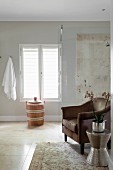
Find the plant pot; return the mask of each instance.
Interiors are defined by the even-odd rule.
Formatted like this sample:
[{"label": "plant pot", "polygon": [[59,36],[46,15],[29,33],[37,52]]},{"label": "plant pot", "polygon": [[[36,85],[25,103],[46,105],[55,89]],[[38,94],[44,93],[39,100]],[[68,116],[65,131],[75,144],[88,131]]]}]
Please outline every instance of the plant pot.
[{"label": "plant pot", "polygon": [[101,122],[103,123],[98,123],[94,121],[92,123],[92,131],[98,133],[104,132],[105,128],[105,121]]}]

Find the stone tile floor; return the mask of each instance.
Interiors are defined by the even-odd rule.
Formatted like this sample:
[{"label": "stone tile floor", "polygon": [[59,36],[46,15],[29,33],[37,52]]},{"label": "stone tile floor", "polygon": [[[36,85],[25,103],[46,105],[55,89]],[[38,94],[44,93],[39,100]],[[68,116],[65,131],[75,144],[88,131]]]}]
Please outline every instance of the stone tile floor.
[{"label": "stone tile floor", "polygon": [[[0,170],[28,170],[37,142],[64,142],[64,136],[62,133],[62,129],[61,122],[45,122],[43,126],[35,127],[28,127],[28,126],[27,122],[0,122]],[[89,151],[89,146],[86,146],[85,153],[85,155],[86,157]],[[76,142],[74,141],[69,138],[68,137],[68,142],[72,144]],[[78,146],[78,153],[79,151],[79,144]]]}]

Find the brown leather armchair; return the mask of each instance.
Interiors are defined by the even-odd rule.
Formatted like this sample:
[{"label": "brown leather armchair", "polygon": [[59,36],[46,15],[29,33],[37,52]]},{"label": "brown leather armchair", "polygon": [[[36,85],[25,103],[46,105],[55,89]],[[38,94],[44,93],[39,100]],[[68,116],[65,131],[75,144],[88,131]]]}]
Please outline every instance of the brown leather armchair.
[{"label": "brown leather armchair", "polygon": [[[92,121],[94,118],[93,110],[92,105],[92,104],[91,100],[86,102],[81,105],[76,106],[72,106],[62,107],[62,132],[64,133],[65,141],[67,141],[67,136],[71,138],[80,144],[80,153],[83,154],[84,154],[84,145],[85,143],[89,143],[89,140],[87,136],[86,131],[87,129],[91,130],[92,128]],[[111,125],[110,127],[111,122],[110,109],[110,101],[107,105],[106,110],[105,107],[106,99],[104,98],[96,98],[96,102],[94,102],[94,109],[96,114],[103,113],[105,113],[104,120],[106,120],[106,129],[109,129],[111,132]],[[110,139],[108,143],[108,147],[110,150]]]}]

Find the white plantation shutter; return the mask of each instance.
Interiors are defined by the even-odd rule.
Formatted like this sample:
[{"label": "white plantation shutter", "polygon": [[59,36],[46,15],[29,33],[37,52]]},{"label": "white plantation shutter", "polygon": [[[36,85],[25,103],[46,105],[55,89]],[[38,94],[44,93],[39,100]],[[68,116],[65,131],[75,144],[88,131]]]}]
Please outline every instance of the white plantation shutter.
[{"label": "white plantation shutter", "polygon": [[39,63],[38,48],[23,48],[23,98],[31,98],[38,97],[38,99],[40,95],[39,92]]},{"label": "white plantation shutter", "polygon": [[59,49],[58,45],[46,45],[48,46],[42,45],[20,45],[20,86],[21,100],[30,100],[36,97],[43,100],[58,101],[60,100],[60,75],[60,62]]},{"label": "white plantation shutter", "polygon": [[59,97],[58,94],[58,82],[59,84],[58,79],[58,48],[43,48],[43,98],[55,98],[55,99]]}]

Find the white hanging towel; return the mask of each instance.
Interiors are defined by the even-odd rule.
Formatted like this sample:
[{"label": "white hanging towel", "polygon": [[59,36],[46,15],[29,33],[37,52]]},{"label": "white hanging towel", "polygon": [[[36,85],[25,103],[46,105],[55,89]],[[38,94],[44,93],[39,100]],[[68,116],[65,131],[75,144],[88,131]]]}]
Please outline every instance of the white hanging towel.
[{"label": "white hanging towel", "polygon": [[4,86],[4,91],[8,98],[11,99],[16,100],[16,81],[14,69],[13,63],[11,57],[9,57],[6,68],[4,75],[3,82],[2,81],[2,86]]}]

